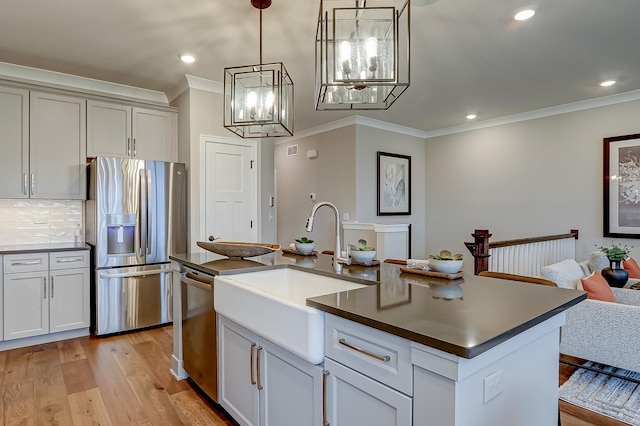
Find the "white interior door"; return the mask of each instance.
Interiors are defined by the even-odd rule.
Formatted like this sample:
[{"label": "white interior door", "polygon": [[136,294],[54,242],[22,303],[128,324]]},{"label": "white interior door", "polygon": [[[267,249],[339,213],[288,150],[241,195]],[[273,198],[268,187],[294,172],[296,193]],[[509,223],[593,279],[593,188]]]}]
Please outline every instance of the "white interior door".
[{"label": "white interior door", "polygon": [[257,202],[257,166],[255,161],[256,153],[255,145],[251,145],[243,142],[219,141],[212,139],[205,139],[204,172],[205,179],[204,186],[204,204],[205,208],[204,221],[205,237],[214,236],[224,241],[233,241],[256,242],[258,237]]}]

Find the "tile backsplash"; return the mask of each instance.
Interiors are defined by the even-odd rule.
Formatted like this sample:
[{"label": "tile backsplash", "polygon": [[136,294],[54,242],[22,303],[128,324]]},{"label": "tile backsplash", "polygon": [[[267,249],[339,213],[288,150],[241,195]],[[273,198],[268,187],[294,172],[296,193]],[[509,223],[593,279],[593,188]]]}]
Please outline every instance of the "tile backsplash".
[{"label": "tile backsplash", "polygon": [[84,242],[84,201],[46,200],[22,200],[0,199],[0,245],[41,244],[67,243]]}]

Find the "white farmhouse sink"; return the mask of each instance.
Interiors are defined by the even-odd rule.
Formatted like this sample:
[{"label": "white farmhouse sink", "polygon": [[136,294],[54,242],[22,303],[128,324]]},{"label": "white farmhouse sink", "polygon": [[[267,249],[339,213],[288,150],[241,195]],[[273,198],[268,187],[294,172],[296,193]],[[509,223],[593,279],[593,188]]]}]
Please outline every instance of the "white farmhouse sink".
[{"label": "white farmhouse sink", "polygon": [[365,285],[287,268],[283,268],[257,272],[243,273],[226,276],[216,276],[214,280],[214,307],[218,313],[251,330],[315,365],[324,361],[324,312],[306,306],[306,298],[365,287]]}]

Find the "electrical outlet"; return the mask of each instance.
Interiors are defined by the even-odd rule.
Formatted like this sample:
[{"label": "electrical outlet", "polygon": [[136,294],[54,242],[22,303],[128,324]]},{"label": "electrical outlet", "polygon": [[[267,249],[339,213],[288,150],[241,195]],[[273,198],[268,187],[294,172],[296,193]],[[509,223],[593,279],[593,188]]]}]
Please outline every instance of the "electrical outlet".
[{"label": "electrical outlet", "polygon": [[501,369],[484,378],[484,402],[485,404],[502,393],[503,389],[503,379],[502,381],[503,370]]}]

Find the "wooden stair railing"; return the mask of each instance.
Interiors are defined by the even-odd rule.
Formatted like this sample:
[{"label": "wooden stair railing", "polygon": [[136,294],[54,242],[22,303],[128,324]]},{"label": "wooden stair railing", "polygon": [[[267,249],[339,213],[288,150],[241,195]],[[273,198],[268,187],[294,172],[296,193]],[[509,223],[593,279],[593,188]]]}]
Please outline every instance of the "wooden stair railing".
[{"label": "wooden stair railing", "polygon": [[476,229],[471,236],[474,237],[474,241],[464,243],[474,258],[474,274],[477,275],[484,271],[488,271],[490,253],[490,249],[494,248],[548,241],[570,238],[578,239],[580,232],[576,229],[571,229],[570,233],[526,238],[492,242],[489,241],[492,235],[489,230],[483,229]]}]

